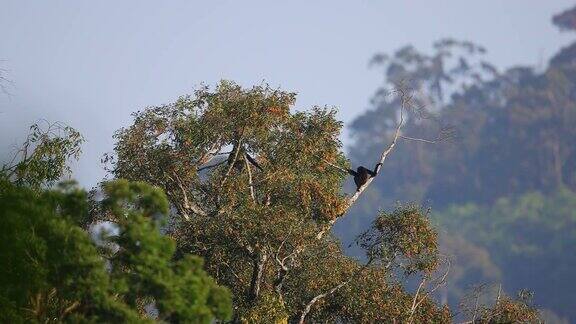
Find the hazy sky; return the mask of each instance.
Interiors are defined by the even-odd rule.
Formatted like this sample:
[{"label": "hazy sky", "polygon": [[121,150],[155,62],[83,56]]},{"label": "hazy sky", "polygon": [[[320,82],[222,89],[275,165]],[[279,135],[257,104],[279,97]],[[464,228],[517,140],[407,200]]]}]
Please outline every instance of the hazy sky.
[{"label": "hazy sky", "polygon": [[369,97],[382,80],[379,71],[368,69],[367,62],[374,53],[392,51],[408,43],[427,50],[436,39],[448,36],[477,42],[488,49],[487,59],[502,68],[518,64],[538,64],[545,61],[562,46],[573,39],[572,35],[559,33],[550,23],[551,15],[571,6],[575,2],[566,0],[500,0],[466,1],[460,0],[328,1],[85,1],[0,0],[0,60],[0,66],[9,70],[8,76],[14,83],[11,99],[0,95],[0,152],[6,152],[23,139],[27,126],[41,118],[64,122],[80,130],[87,139],[81,161],[75,166],[77,179],[86,185],[92,185],[105,174],[99,163],[101,155],[112,148],[112,133],[130,122],[130,113],[148,106],[171,102],[203,82],[212,85],[221,79],[232,79],[247,87],[265,80],[273,86],[300,93],[297,105],[301,110],[313,105],[339,106],[341,119],[348,122],[368,107]]}]

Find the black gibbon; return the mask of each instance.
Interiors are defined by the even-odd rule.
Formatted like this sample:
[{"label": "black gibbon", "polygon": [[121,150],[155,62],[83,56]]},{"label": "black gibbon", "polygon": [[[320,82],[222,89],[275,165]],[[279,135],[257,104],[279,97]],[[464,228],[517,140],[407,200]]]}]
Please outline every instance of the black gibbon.
[{"label": "black gibbon", "polygon": [[[234,168],[238,171],[242,171],[244,167],[245,162],[244,161],[244,155],[248,161],[257,168],[261,171],[263,171],[263,170],[256,160],[247,153],[242,149],[235,162],[234,160]],[[233,162],[234,156],[234,152],[233,152],[229,154],[228,159],[228,165]]]},{"label": "black gibbon", "polygon": [[359,166],[356,171],[349,169],[348,168],[348,173],[354,176],[354,181],[357,187],[357,191],[367,182],[370,177],[374,177],[377,175],[378,171],[382,164],[383,163],[377,163],[373,171],[366,168],[362,166]]},{"label": "black gibbon", "polygon": [[248,153],[245,153],[245,155],[248,161],[257,168],[261,171],[264,171],[261,167],[256,161],[255,159],[251,157]]}]

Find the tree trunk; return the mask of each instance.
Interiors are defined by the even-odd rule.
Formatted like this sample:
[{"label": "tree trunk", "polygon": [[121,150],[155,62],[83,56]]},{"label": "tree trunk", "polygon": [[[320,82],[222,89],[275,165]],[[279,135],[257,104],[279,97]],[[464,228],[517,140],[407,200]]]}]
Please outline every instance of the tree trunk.
[{"label": "tree trunk", "polygon": [[255,257],[253,261],[253,270],[251,282],[250,293],[250,298],[255,301],[259,296],[260,288],[263,275],[264,267],[265,263],[267,259],[267,254],[265,253]]}]

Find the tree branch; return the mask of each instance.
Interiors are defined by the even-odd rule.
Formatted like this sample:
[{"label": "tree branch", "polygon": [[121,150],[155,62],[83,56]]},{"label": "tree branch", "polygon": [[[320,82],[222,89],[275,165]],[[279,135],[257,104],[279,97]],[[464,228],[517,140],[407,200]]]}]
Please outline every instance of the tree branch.
[{"label": "tree branch", "polygon": [[346,169],[339,166],[328,161],[324,159],[322,159],[323,162],[341,171],[345,173],[349,173],[349,170]]},{"label": "tree branch", "polygon": [[226,163],[226,160],[225,160],[223,161],[222,161],[212,165],[202,166],[204,167],[197,168],[197,172],[204,171],[202,170],[213,168],[225,163]]},{"label": "tree branch", "polygon": [[[282,289],[284,281],[290,269],[287,264],[286,261],[291,258],[293,261],[295,256],[302,251],[302,248],[296,248],[290,253],[289,253],[284,257],[280,259],[280,254],[282,250],[285,246],[288,239],[287,237],[291,235],[294,229],[301,226],[302,222],[298,222],[298,223],[291,226],[286,236],[279,246],[274,256],[275,261],[280,267],[277,278],[274,285],[276,292],[283,303]],[[270,251],[273,251],[272,247],[269,247]]]},{"label": "tree branch", "polygon": [[413,314],[414,314],[417,307],[417,302],[419,293],[421,289],[422,289],[426,282],[426,278],[424,278],[419,285],[413,299],[412,308],[411,306],[410,314],[408,319],[408,323],[411,323],[412,321]]},{"label": "tree branch", "polygon": [[232,161],[230,161],[228,169],[220,183],[219,188],[220,190],[224,184],[229,176],[234,166],[234,165],[238,158],[239,154],[241,150],[241,145],[244,131],[244,127],[239,136],[236,144],[233,149],[234,155]]},{"label": "tree branch", "polygon": [[229,164],[228,168],[221,181],[218,187],[216,200],[217,202],[218,210],[217,214],[220,214],[224,212],[220,207],[220,199],[221,201],[220,193],[224,184],[230,175],[235,164],[238,159],[239,154],[241,150],[242,141],[245,128],[242,128],[240,133],[232,150],[234,153],[233,159],[231,161],[228,159]]},{"label": "tree branch", "polygon": [[169,179],[176,183],[179,187],[181,191],[183,196],[183,200],[184,200],[182,205],[183,209],[183,216],[188,222],[190,219],[190,217],[186,211],[190,210],[194,213],[203,216],[209,215],[200,207],[193,202],[189,200],[185,189],[177,173],[174,170],[173,174],[175,179],[168,175],[167,175]]},{"label": "tree branch", "polygon": [[197,163],[195,164],[197,165],[201,165],[205,164],[209,162],[217,155],[220,150],[222,146],[220,143],[221,138],[219,137],[215,142],[213,146],[209,149],[199,158]]},{"label": "tree branch", "polygon": [[304,324],[305,318],[310,311],[313,305],[320,300],[326,297],[331,295],[341,288],[345,286],[364,271],[372,263],[373,259],[371,259],[347,280],[341,283],[324,293],[318,295],[311,299],[309,303],[305,306],[298,323],[300,324]]},{"label": "tree branch", "polygon": [[431,289],[423,294],[422,298],[418,299],[418,294],[421,289],[425,283],[427,279],[423,279],[416,292],[410,314],[408,323],[410,323],[415,312],[419,305],[424,301],[426,297],[433,293],[442,286],[446,283],[446,280],[451,268],[451,263],[449,258],[446,258],[447,266],[446,270],[443,275],[435,279],[431,280],[431,282],[437,282],[437,284]]},{"label": "tree branch", "polygon": [[[376,175],[368,178],[368,179],[347,201],[344,210],[336,217],[328,222],[328,224],[316,235],[317,239],[321,239],[326,232],[333,226],[335,222],[347,212],[357,200],[364,191],[371,183],[380,172],[387,157],[395,147],[399,137],[400,138],[402,126],[404,125],[404,110],[408,110],[412,106],[411,99],[412,97],[407,94],[407,90],[400,87],[394,91],[400,95],[401,103],[399,120],[393,135],[392,141],[382,153],[379,160],[381,167],[376,170]],[[335,166],[331,162],[330,165]],[[338,167],[336,168],[343,169]]]},{"label": "tree branch", "polygon": [[279,257],[279,254],[285,241],[283,241],[276,254],[275,255],[275,260],[278,264],[280,266],[280,270],[278,272],[277,277],[274,283],[274,286],[275,290],[279,297],[283,304],[283,300],[282,289],[286,276],[287,275],[289,270],[288,266],[286,266],[285,261],[287,257],[281,260]]},{"label": "tree branch", "polygon": [[[382,153],[380,157],[379,162],[383,165],[387,157],[392,151],[395,147],[401,132],[401,129],[404,123],[404,110],[408,108],[411,104],[410,102],[411,98],[406,94],[406,90],[399,88],[401,89],[395,90],[400,94],[401,98],[401,102],[400,113],[399,121],[395,130],[392,141],[386,149]],[[347,206],[345,212],[356,202],[359,197],[363,192],[371,183],[380,172],[381,168],[376,169],[376,176],[369,178],[364,185],[363,185],[355,192],[353,196],[348,199]],[[336,221],[333,219],[332,224]]]},{"label": "tree branch", "polygon": [[252,174],[250,164],[248,160],[246,153],[244,156],[244,162],[247,169],[248,177],[249,181],[249,185],[251,197],[254,203],[256,203],[256,198],[254,189],[253,182]]},{"label": "tree branch", "polygon": [[402,139],[414,141],[427,143],[429,144],[433,144],[437,143],[437,140],[430,140],[419,138],[410,137],[402,135],[398,136]]},{"label": "tree branch", "polygon": [[304,324],[304,322],[305,318],[310,311],[312,307],[315,303],[323,298],[332,294],[349,283],[352,279],[353,278],[351,278],[347,280],[334,287],[328,291],[319,295],[315,296],[306,306],[301,315],[299,322],[299,324]]},{"label": "tree branch", "polygon": [[255,258],[253,262],[253,270],[250,291],[250,298],[255,301],[259,296],[259,295],[264,268],[265,263],[267,259],[267,254],[263,253]]}]

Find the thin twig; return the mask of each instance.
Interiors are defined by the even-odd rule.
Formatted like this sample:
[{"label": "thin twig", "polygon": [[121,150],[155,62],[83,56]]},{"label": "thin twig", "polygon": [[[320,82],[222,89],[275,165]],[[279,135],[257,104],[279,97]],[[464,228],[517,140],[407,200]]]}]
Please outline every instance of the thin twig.
[{"label": "thin twig", "polygon": [[412,321],[413,314],[414,314],[417,307],[417,302],[419,293],[421,289],[422,289],[426,282],[426,278],[423,278],[423,279],[419,285],[413,299],[412,308],[411,306],[410,314],[408,319],[408,323],[411,323]]},{"label": "thin twig", "polygon": [[447,263],[447,267],[446,270],[443,275],[435,279],[431,280],[431,282],[437,282],[437,284],[431,289],[425,293],[424,293],[422,297],[413,307],[412,314],[415,312],[418,307],[428,296],[432,294],[446,283],[446,280],[451,268],[451,262],[449,258],[446,258]]},{"label": "thin twig", "polygon": [[480,297],[480,293],[478,293],[476,297],[475,306],[472,320],[471,321],[472,323],[476,323],[477,312],[478,310]]},{"label": "thin twig", "polygon": [[350,172],[346,169],[339,166],[328,161],[324,159],[321,159],[323,162],[341,171],[345,173],[346,173]]},{"label": "thin twig", "polygon": [[408,140],[414,141],[427,143],[430,144],[436,144],[437,142],[437,140],[430,140],[419,138],[410,137],[402,135],[398,136],[403,139]]},{"label": "thin twig", "polygon": [[359,275],[372,264],[373,259],[371,259],[363,266],[347,280],[341,283],[324,293],[318,295],[311,299],[304,309],[299,320],[299,324],[303,324],[306,316],[310,312],[313,305],[320,300],[334,293],[341,288],[345,286],[349,283]]}]

